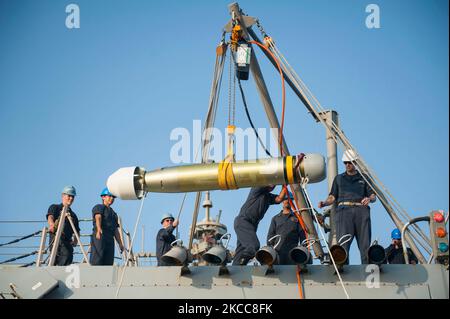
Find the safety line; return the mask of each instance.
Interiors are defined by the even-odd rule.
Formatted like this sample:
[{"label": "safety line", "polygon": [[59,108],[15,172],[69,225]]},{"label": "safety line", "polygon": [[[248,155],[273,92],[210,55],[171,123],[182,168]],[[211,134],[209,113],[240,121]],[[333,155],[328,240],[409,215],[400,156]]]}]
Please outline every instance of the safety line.
[{"label": "safety line", "polygon": [[115,298],[117,299],[121,288],[125,272],[128,266],[128,263],[131,252],[136,234],[137,233],[137,229],[140,219],[142,211],[145,198],[146,198],[147,192],[145,192],[142,198],[140,207],[135,225],[133,234],[129,248],[127,252],[127,256],[123,270],[121,276],[118,288],[116,292]]}]

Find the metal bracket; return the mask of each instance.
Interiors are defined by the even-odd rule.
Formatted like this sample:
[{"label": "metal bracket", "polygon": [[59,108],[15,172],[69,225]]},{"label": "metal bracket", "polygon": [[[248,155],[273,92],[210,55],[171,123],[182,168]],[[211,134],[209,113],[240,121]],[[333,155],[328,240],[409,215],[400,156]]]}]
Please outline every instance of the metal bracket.
[{"label": "metal bracket", "polygon": [[[248,16],[241,16],[242,21],[243,19],[244,25],[248,28],[249,28],[255,24],[256,24],[256,18]],[[224,27],[223,29],[226,33],[230,33],[232,31],[233,25],[233,19],[231,19]]]}]

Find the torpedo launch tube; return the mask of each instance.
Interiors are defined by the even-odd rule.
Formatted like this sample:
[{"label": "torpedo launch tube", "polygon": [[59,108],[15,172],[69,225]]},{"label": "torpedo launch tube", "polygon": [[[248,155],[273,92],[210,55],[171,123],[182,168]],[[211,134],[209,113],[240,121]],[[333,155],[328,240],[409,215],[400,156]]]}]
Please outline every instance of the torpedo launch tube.
[{"label": "torpedo launch tube", "polygon": [[313,153],[300,156],[291,156],[244,161],[213,163],[186,165],[162,168],[147,172],[143,167],[130,167],[120,168],[107,179],[107,186],[111,193],[124,200],[141,199],[145,192],[170,193],[193,192],[211,190],[224,190],[272,185],[292,184],[299,183],[301,179],[307,177],[310,183],[316,183],[322,181],[325,177],[325,160],[322,155]]}]

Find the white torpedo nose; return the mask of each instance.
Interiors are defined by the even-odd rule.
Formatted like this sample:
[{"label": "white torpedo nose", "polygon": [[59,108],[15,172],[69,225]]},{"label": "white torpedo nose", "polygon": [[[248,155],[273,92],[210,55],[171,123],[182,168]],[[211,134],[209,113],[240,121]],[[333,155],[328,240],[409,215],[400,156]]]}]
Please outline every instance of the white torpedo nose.
[{"label": "white torpedo nose", "polygon": [[300,167],[301,173],[303,177],[308,177],[310,183],[316,183],[320,182],[326,178],[326,166],[324,157],[320,154],[316,153],[307,153],[304,157]]},{"label": "white torpedo nose", "polygon": [[139,183],[140,175],[141,168],[134,166],[136,167],[127,167],[119,169],[111,175],[109,177],[107,180],[107,186],[110,192],[114,195],[122,199],[127,200],[134,200],[142,198],[143,194],[139,187],[134,186]]}]

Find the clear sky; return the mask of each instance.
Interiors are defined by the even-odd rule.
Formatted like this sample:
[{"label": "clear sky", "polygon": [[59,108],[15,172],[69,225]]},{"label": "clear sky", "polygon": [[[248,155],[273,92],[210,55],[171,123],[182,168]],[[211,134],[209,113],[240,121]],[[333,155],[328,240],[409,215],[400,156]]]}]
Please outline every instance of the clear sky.
[{"label": "clear sky", "polygon": [[[139,165],[149,170],[171,165],[170,151],[174,143],[169,137],[173,128],[182,127],[192,130],[193,120],[205,120],[215,57],[215,48],[220,40],[222,27],[229,21],[228,1],[26,1],[0,0],[0,143],[1,147],[0,220],[43,220],[49,205],[60,202],[60,192],[65,185],[73,184],[79,193],[72,208],[80,218],[89,218],[109,175],[121,167]],[[239,2],[245,13],[257,17],[293,67],[324,107],[336,109],[340,116],[341,127],[363,157],[411,216],[423,216],[432,209],[449,209],[449,98],[448,1],[376,1],[380,9],[381,29],[367,29],[365,8],[372,1],[256,1],[244,0]],[[326,152],[324,128],[313,120],[297,97],[288,91],[285,134],[291,153]],[[135,249],[141,251],[141,225],[145,225],[145,251],[154,251],[160,216],[166,212],[178,213],[183,194],[149,194],[145,202]],[[248,188],[235,191],[214,191],[212,216],[222,209],[222,220],[232,233],[231,247],[236,243],[233,221],[248,193]],[[372,208],[373,239],[378,238],[382,245],[388,245],[390,233],[394,226],[378,201]],[[281,102],[279,75],[258,50],[257,55],[276,109],[280,114]],[[256,127],[269,126],[251,78],[244,85],[250,110]],[[122,217],[126,228],[131,231],[136,220],[139,202],[117,200],[113,207]],[[187,243],[195,193],[190,193],[181,216],[180,237]],[[0,224],[0,236],[24,235],[39,229],[42,225]],[[80,7],[80,29],[67,29],[65,7],[74,2]],[[315,205],[327,197],[327,182],[309,186],[309,193]],[[216,124],[222,131],[227,125],[227,94],[222,94]],[[272,206],[259,226],[258,236],[263,244],[271,217],[281,208]],[[245,128],[249,126],[238,94],[236,125]],[[351,249],[351,263],[360,263],[356,244]],[[226,70],[222,90],[227,93],[228,74]],[[82,225],[82,233],[91,233],[91,224]],[[11,253],[12,249],[1,249],[0,253]],[[0,237],[0,243],[9,239]]]}]

